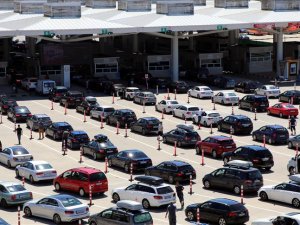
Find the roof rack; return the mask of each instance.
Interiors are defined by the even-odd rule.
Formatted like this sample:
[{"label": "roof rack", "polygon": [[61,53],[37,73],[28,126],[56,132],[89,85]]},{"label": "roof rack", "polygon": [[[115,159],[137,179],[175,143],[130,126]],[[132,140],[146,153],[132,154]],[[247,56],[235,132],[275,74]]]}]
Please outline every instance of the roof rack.
[{"label": "roof rack", "polygon": [[121,200],[116,203],[117,207],[120,208],[128,210],[136,211],[144,209],[143,208],[143,206],[139,203],[135,201],[127,200]]},{"label": "roof rack", "polygon": [[231,161],[230,161],[225,165],[224,166],[232,168],[248,169],[252,167],[253,167],[253,163],[249,161],[237,160],[233,160]]},{"label": "roof rack", "polygon": [[162,178],[154,176],[150,176],[144,175],[146,176],[142,175],[144,176],[139,176],[135,177],[135,180],[140,182],[143,183],[151,185],[160,185],[164,182]]},{"label": "roof rack", "polygon": [[300,174],[297,174],[289,176],[290,181],[297,182],[295,183],[300,183]]},{"label": "roof rack", "polygon": [[192,125],[180,124],[175,127],[186,130],[193,131],[194,130],[194,126]]}]

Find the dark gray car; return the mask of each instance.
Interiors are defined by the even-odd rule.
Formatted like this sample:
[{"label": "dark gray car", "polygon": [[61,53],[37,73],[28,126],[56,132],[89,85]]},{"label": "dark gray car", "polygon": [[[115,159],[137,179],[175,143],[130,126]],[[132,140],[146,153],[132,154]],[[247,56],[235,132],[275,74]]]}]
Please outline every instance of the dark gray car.
[{"label": "dark gray car", "polygon": [[26,124],[28,128],[34,130],[38,130],[40,122],[41,123],[42,123],[44,129],[48,128],[52,123],[51,119],[48,115],[44,114],[36,114],[27,119]]}]

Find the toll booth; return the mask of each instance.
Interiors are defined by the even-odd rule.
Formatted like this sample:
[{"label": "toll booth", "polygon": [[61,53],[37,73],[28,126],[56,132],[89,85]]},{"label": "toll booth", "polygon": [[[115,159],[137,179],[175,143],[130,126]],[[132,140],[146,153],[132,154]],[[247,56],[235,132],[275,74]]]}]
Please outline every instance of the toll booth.
[{"label": "toll booth", "polygon": [[152,76],[157,77],[169,77],[171,73],[171,55],[151,55],[147,56],[147,70]]},{"label": "toll booth", "polygon": [[280,68],[281,78],[285,80],[296,80],[299,74],[299,60],[297,59],[286,59],[281,61],[280,62]]},{"label": "toll booth", "polygon": [[223,62],[222,64],[223,57],[223,53],[207,53],[203,54],[199,54],[199,68],[205,67],[209,70],[209,74],[222,74],[223,70]]}]

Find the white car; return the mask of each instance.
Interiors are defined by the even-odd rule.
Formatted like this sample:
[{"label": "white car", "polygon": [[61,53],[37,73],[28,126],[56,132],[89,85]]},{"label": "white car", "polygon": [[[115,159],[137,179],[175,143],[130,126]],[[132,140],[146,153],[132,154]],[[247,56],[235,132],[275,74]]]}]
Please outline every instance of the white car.
[{"label": "white car", "polygon": [[269,97],[275,97],[275,98],[279,97],[280,93],[280,89],[277,87],[273,85],[262,85],[262,86],[256,89],[255,89],[254,93],[257,95],[263,95]]},{"label": "white car", "polygon": [[295,156],[291,158],[288,162],[287,167],[288,172],[289,170],[290,175],[297,173],[299,173],[300,165],[300,156],[299,154],[296,161],[296,157]]},{"label": "white car", "polygon": [[[120,200],[130,200],[142,203],[143,208],[147,209],[151,207],[158,207],[163,205],[167,205],[171,203],[176,201],[176,197],[174,192],[170,185],[164,184],[161,178],[150,176],[140,176],[135,178],[136,181],[140,177],[145,178],[145,181],[131,184],[127,187],[116,188],[112,190],[112,198],[114,202],[118,202]],[[158,184],[155,180],[152,184],[151,180],[153,179],[159,181]]]},{"label": "white car", "polygon": [[15,167],[18,165],[20,165],[28,161],[34,160],[33,159],[33,157],[24,147],[20,146],[14,146],[6,148],[2,151],[0,151],[0,163],[7,165],[7,167],[12,168],[10,167]]},{"label": "white car", "polygon": [[265,218],[255,220],[250,224],[253,225],[280,225],[300,225],[300,213],[298,212],[290,212],[292,213],[283,214],[285,215],[276,216]]},{"label": "white car", "polygon": [[174,117],[179,117],[183,119],[192,119],[194,114],[199,114],[200,112],[200,111],[199,107],[190,105],[181,105],[174,109],[173,109],[172,113]]},{"label": "white car", "polygon": [[125,93],[124,95],[127,100],[133,100],[134,96],[135,98],[136,93],[140,92],[140,89],[136,87],[128,87],[125,89]]},{"label": "white car", "polygon": [[175,100],[163,100],[161,101],[155,105],[156,112],[157,111],[164,112],[164,114],[167,114],[172,113],[173,110],[179,106],[179,103]]},{"label": "white car", "polygon": [[24,89],[29,90],[35,90],[37,85],[37,78],[33,77],[28,77],[30,78],[25,78],[21,80],[21,85]]},{"label": "white car", "polygon": [[30,161],[20,165],[18,165],[15,170],[16,174],[16,177],[23,177],[26,179],[30,180],[31,183],[37,182],[43,180],[52,180],[57,177],[57,173],[56,171],[48,162],[44,161]]},{"label": "white car", "polygon": [[204,98],[211,98],[213,95],[213,91],[207,86],[197,86],[193,87],[194,88],[188,90],[188,92],[189,96],[199,98],[199,99]]},{"label": "white car", "polygon": [[199,124],[200,121],[200,124],[206,126],[215,125],[222,119],[223,119],[219,113],[215,111],[202,111],[198,114],[194,114],[192,119],[194,124]]},{"label": "white car", "polygon": [[239,98],[236,94],[235,92],[229,91],[220,91],[212,97],[212,102],[224,104],[223,105],[229,104],[232,105],[232,104],[237,105],[239,102]]},{"label": "white car", "polygon": [[103,120],[106,120],[107,117],[112,114],[115,110],[113,107],[109,106],[102,105],[102,106],[95,107],[95,108],[90,111],[90,117],[92,118],[101,120],[101,116],[103,116]]},{"label": "white car", "polygon": [[76,198],[70,195],[64,194],[59,194],[50,196],[37,200],[32,200],[28,202],[23,205],[23,210],[26,217],[30,217],[35,216],[43,218],[52,220],[56,224],[60,224],[63,222],[74,222],[83,219],[88,218],[90,214],[88,205],[82,203]]}]

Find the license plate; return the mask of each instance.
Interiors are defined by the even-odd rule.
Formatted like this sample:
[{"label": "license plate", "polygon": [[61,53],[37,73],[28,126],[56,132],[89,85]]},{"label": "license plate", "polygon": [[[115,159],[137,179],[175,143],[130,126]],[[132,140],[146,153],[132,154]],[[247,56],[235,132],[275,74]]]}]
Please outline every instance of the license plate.
[{"label": "license plate", "polygon": [[243,212],[238,215],[240,216],[244,216],[246,214]]},{"label": "license plate", "polygon": [[158,126],[154,126],[153,129],[158,129]]},{"label": "license plate", "polygon": [[280,135],[280,137],[285,137],[285,135]]},{"label": "license plate", "polygon": [[164,199],[170,199],[172,197],[170,196],[165,196]]},{"label": "license plate", "polygon": [[146,164],[148,162],[144,161],[140,161],[140,164]]},{"label": "license plate", "polygon": [[262,161],[268,161],[270,159],[268,158],[262,158]]},{"label": "license plate", "polygon": [[76,212],[77,214],[81,214],[85,212],[84,210],[77,210]]},{"label": "license plate", "polygon": [[232,146],[226,146],[227,150],[228,149],[232,148]]},{"label": "license plate", "polygon": [[296,111],[291,111],[289,112],[294,113]]},{"label": "license plate", "polygon": [[97,187],[98,186],[102,185],[102,183],[96,183]]},{"label": "license plate", "polygon": [[107,151],[107,153],[112,153],[114,151]]},{"label": "license plate", "polygon": [[188,175],[186,176],[191,175],[191,173],[187,173],[184,175]]},{"label": "license plate", "polygon": [[264,107],[266,105],[263,104],[260,106]]},{"label": "license plate", "polygon": [[28,115],[22,115],[22,117],[26,117]]},{"label": "license plate", "polygon": [[244,124],[241,126],[245,127],[249,127],[251,125],[249,124]]}]

